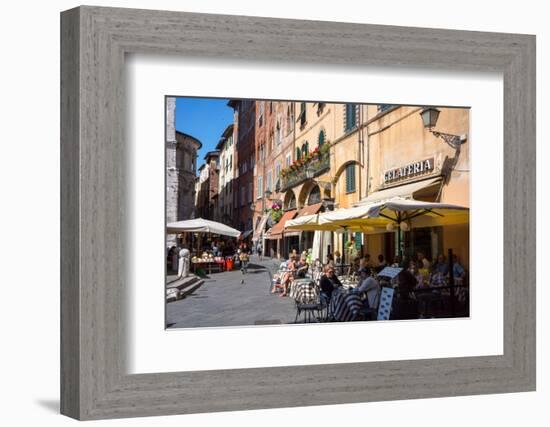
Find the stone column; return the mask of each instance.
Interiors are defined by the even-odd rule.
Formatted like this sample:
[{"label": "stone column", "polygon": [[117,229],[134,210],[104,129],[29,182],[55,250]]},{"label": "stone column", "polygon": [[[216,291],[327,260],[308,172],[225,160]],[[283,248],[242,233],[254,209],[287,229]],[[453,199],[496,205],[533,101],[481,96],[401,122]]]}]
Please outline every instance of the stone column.
[{"label": "stone column", "polygon": [[[166,155],[166,208],[165,206],[166,223],[177,221],[178,209],[179,175],[176,162],[176,149],[177,145],[175,127],[175,115],[176,101],[174,97],[168,97],[166,100],[166,139],[165,143]],[[169,247],[176,245],[176,235],[166,235],[166,245]]]}]

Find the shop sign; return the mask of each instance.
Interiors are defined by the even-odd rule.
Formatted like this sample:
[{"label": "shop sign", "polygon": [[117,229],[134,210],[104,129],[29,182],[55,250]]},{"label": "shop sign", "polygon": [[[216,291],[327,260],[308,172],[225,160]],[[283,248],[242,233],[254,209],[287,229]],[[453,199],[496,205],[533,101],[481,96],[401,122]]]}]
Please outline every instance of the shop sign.
[{"label": "shop sign", "polygon": [[434,158],[431,158],[411,163],[401,167],[389,170],[384,173],[384,181],[386,184],[414,177],[420,175],[426,174],[432,172],[434,168]]}]

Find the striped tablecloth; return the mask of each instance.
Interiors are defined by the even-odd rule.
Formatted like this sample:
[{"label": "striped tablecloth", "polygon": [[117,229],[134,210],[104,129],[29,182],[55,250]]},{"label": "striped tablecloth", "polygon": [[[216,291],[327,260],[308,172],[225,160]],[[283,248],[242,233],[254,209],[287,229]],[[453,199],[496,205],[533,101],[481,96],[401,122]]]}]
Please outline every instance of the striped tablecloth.
[{"label": "striped tablecloth", "polygon": [[342,288],[338,288],[333,291],[330,302],[330,310],[335,320],[344,322],[356,320],[358,318],[363,307],[363,303],[360,298],[356,293],[352,293]]},{"label": "striped tablecloth", "polygon": [[319,290],[314,281],[309,280],[307,281],[298,281],[292,284],[289,295],[292,298],[297,302],[302,304],[315,303],[319,301]]}]

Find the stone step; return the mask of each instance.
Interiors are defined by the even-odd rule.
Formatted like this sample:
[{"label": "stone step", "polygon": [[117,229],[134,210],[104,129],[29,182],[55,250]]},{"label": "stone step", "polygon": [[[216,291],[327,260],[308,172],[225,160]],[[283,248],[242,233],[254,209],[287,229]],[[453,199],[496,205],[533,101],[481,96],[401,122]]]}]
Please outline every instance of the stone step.
[{"label": "stone step", "polygon": [[204,283],[204,280],[194,275],[189,276],[172,282],[166,285],[166,296],[167,302],[175,301],[183,298],[197,289]]}]

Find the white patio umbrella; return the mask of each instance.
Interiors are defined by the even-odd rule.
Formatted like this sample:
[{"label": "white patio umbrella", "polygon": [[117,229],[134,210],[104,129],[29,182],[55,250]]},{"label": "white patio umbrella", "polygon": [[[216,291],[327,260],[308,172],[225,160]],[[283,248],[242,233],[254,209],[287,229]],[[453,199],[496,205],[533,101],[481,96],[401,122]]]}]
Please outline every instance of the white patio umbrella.
[{"label": "white patio umbrella", "polygon": [[170,223],[168,223],[166,227],[168,234],[176,234],[184,232],[189,232],[208,233],[229,236],[237,238],[241,235],[240,231],[221,223],[201,218],[194,219],[186,220]]}]

